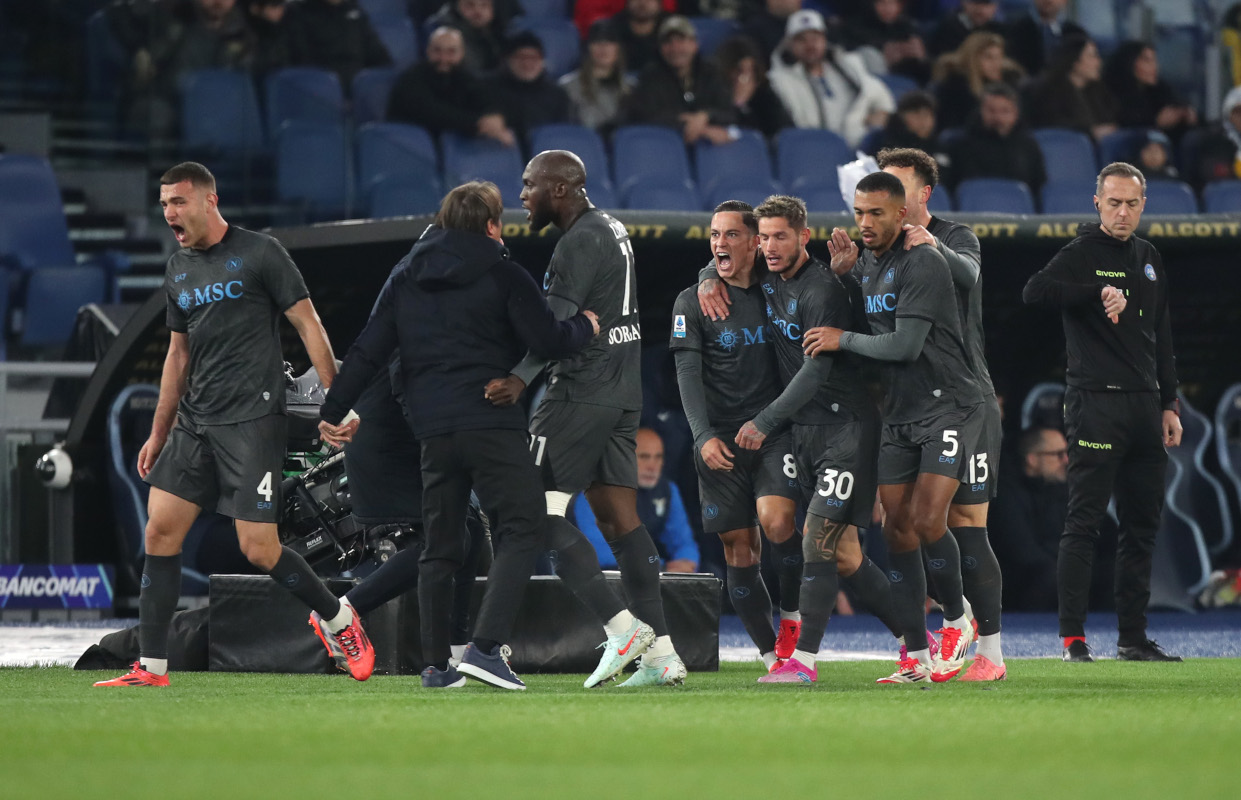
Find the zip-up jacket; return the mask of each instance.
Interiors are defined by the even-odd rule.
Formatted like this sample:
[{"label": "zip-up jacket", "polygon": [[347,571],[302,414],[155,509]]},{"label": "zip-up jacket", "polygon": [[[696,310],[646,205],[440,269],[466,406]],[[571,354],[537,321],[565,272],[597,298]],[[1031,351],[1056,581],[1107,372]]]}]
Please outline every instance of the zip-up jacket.
[{"label": "zip-up jacket", "polygon": [[[1176,409],[1177,381],[1172,342],[1166,275],[1160,254],[1150,243],[1134,235],[1124,242],[1105,233],[1097,222],[1080,224],[1077,238],[1060,250],[1047,266],[1032,276],[1023,290],[1024,302],[1062,309],[1067,355],[1067,385],[1093,391],[1158,391],[1164,409]],[[1114,325],[1104,312],[1100,294],[1107,284],[1122,290],[1128,304]]]}]

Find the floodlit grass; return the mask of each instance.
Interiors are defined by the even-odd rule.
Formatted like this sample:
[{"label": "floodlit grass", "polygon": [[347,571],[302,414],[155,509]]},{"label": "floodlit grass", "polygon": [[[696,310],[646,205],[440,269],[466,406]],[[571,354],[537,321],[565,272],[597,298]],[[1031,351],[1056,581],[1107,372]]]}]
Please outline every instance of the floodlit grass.
[{"label": "floodlit grass", "polygon": [[95,689],[90,684],[115,673],[75,672],[67,668],[0,669],[0,798],[265,798],[624,797],[732,798],[835,797],[997,798],[1112,797],[1208,798],[1232,795],[1241,742],[1241,659],[1200,659],[1177,665],[1104,662],[1077,666],[1049,660],[1009,661],[1010,679],[1004,683],[885,687],[872,682],[895,665],[875,662],[821,664],[817,686],[756,686],[757,665],[724,664],[719,673],[692,673],[685,688],[624,691],[612,686],[582,690],[582,676],[526,676],[529,692],[504,692],[475,685],[452,691],[422,690],[416,677],[376,677],[361,685],[343,676],[177,673],[169,689]]}]

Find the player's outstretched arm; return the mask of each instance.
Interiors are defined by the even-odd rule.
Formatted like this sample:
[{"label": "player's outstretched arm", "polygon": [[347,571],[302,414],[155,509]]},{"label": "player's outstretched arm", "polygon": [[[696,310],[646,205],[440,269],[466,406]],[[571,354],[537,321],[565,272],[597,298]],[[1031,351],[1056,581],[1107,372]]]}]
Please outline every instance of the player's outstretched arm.
[{"label": "player's outstretched arm", "polygon": [[[813,329],[804,335],[805,352],[810,355],[829,350],[830,336],[834,330],[838,349],[881,361],[906,362],[915,360],[921,352],[932,325],[930,321],[914,317],[897,317],[894,331],[890,333],[870,335],[836,329]],[[823,330],[823,334],[811,339],[810,334],[817,330]]]},{"label": "player's outstretched arm", "polygon": [[186,389],[189,363],[189,352],[188,337],[186,333],[172,331],[161,377],[159,397],[149,438],[140,450],[137,466],[140,477],[145,478],[153,466],[165,443],[175,421],[177,408]]},{"label": "player's outstretched arm", "polygon": [[1098,301],[1106,284],[1095,280],[1083,280],[1078,278],[1080,257],[1072,250],[1062,249],[1044,268],[1031,276],[1023,290],[1023,300],[1026,304],[1039,305],[1061,308]]},{"label": "player's outstretched arm", "polygon": [[325,390],[329,389],[336,376],[336,362],[333,350],[324,327],[311,300],[307,297],[299,301],[285,311],[285,315],[297,331],[301,340]]}]

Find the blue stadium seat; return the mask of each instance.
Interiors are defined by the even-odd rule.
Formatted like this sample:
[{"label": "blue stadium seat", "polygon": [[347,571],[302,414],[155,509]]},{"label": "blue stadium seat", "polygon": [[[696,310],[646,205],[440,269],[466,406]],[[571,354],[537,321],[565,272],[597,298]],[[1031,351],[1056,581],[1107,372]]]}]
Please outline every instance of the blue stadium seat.
[{"label": "blue stadium seat", "polygon": [[1225,180],[1208,183],[1203,190],[1203,199],[1204,211],[1208,213],[1234,213],[1241,212],[1241,180]]},{"label": "blue stadium seat", "polygon": [[570,17],[569,4],[566,0],[522,0],[521,5],[525,17],[533,19],[566,19]]},{"label": "blue stadium seat", "polygon": [[1041,382],[1031,388],[1024,399],[1021,408],[1021,430],[1027,430],[1033,427],[1051,427],[1063,429],[1063,410],[1066,387],[1063,383]]},{"label": "blue stadium seat", "polygon": [[803,182],[799,190],[794,193],[805,202],[810,213],[846,213],[852,216],[852,207],[844,202],[837,180],[833,180],[830,184],[825,183],[816,185],[812,183]]},{"label": "blue stadium seat", "polygon": [[1199,213],[1197,200],[1191,187],[1182,181],[1155,180],[1147,182],[1145,214],[1193,215]]},{"label": "blue stadium seat", "polygon": [[673,176],[652,173],[635,177],[624,192],[623,207],[629,209],[702,212],[703,207],[702,201],[692,182],[687,179],[679,179]]},{"label": "blue stadium seat", "polygon": [[38,269],[30,273],[26,287],[25,310],[25,325],[22,331],[20,341],[23,346],[44,347],[65,344],[70,337],[79,308],[91,303],[104,303],[107,298],[107,274],[101,266],[71,266]]},{"label": "blue stadium seat", "polygon": [[1098,171],[1096,155],[1094,145],[1089,136],[1079,131],[1057,128],[1033,129],[1032,134],[1038,143],[1044,159],[1047,182],[1063,182],[1080,181],[1083,176],[1095,176]]},{"label": "blue stadium seat", "polygon": [[880,146],[879,146],[885,132],[883,128],[875,128],[866,133],[862,138],[858,145],[857,149],[869,155],[877,155]]},{"label": "blue stadium seat", "polygon": [[406,0],[359,0],[359,4],[370,20],[372,25],[378,29],[379,22],[401,17],[407,17],[408,11]]},{"label": "blue stadium seat", "polygon": [[1183,479],[1175,486],[1175,496],[1178,507],[1198,523],[1202,532],[1204,543],[1212,554],[1222,553],[1231,543],[1233,536],[1233,522],[1224,486],[1207,468],[1207,450],[1215,443],[1211,421],[1180,395],[1180,416],[1183,428],[1182,444],[1177,448],[1168,448],[1169,456],[1180,461],[1185,468]]},{"label": "blue stadium seat", "polygon": [[588,178],[587,192],[590,200],[597,207],[605,209],[612,209],[619,208],[615,189],[611,183],[603,184],[602,183],[591,186]]},{"label": "blue stadium seat", "polygon": [[1067,214],[1094,217],[1096,213],[1093,202],[1094,186],[1089,180],[1085,181],[1078,180],[1067,182],[1050,182],[1044,185],[1041,190],[1042,212],[1046,214]]},{"label": "blue stadium seat", "polygon": [[821,187],[829,184],[838,185],[836,166],[855,160],[855,154],[842,137],[830,130],[787,128],[780,131],[776,138],[777,164],[777,177],[791,192],[798,193],[801,186]]},{"label": "blue stadium seat", "polygon": [[700,55],[705,58],[711,58],[720,45],[730,37],[739,33],[740,29],[736,22],[731,20],[706,16],[696,16],[689,19],[694,28],[698,42]]},{"label": "blue stadium seat", "polygon": [[67,267],[75,264],[74,250],[70,240],[60,192],[54,172],[47,160],[37,156],[15,154],[0,156],[0,269],[5,264],[27,270],[49,267]]},{"label": "blue stadium seat", "polygon": [[581,37],[574,23],[566,18],[539,18],[522,17],[512,20],[511,29],[515,31],[529,31],[535,34],[543,44],[545,53],[545,66],[550,79],[555,80],[576,69],[581,56]]},{"label": "blue stadium seat", "polygon": [[[1105,165],[1115,162],[1123,162],[1135,164],[1142,143],[1146,136],[1146,129],[1134,128],[1125,128],[1113,132],[1101,138],[1098,143],[1099,159],[1100,164]],[[1173,154],[1169,153],[1170,159]]]},{"label": "blue stadium seat", "polygon": [[520,208],[521,178],[524,167],[522,156],[516,147],[506,147],[494,141],[481,138],[468,138],[452,133],[444,133],[441,139],[445,181],[453,186],[474,179],[491,181],[500,188],[505,208]]},{"label": "blue stadium seat", "polygon": [[103,10],[98,10],[88,18],[85,31],[85,74],[87,99],[98,106],[100,113],[110,114],[115,123],[115,112],[120,103],[130,63],[128,55],[112,33]]},{"label": "blue stadium seat", "polygon": [[392,59],[393,64],[398,70],[406,68],[417,61],[420,55],[418,38],[414,24],[408,16],[401,16],[374,20],[376,32]]},{"label": "blue stadium seat", "polygon": [[276,153],[276,195],[280,202],[297,206],[302,220],[310,222],[344,218],[348,212],[349,201],[347,153],[343,123],[286,121],[278,131]]},{"label": "blue stadium seat", "polygon": [[695,147],[695,159],[697,182],[709,195],[717,181],[737,178],[749,178],[761,183],[771,183],[773,178],[771,163],[767,143],[761,134],[753,130],[743,130],[738,139],[719,146],[701,140]]},{"label": "blue stadium seat", "polygon": [[368,208],[370,217],[377,218],[404,216],[430,215],[437,213],[445,191],[438,175],[431,174],[417,180],[408,175],[388,175],[380,174],[373,179],[367,187]]},{"label": "blue stadium seat", "polygon": [[380,175],[394,178],[406,178],[418,183],[433,178],[436,184],[440,183],[435,146],[430,134],[422,127],[401,123],[369,123],[359,128],[355,136],[358,197],[366,197],[370,186]]},{"label": "blue stadium seat", "polygon": [[8,319],[10,288],[10,282],[3,269],[0,269],[0,362],[7,359],[7,345],[9,328]]},{"label": "blue stadium seat", "polygon": [[770,178],[762,179],[743,176],[723,177],[713,182],[710,188],[706,190],[706,210],[710,211],[726,200],[741,200],[757,208],[769,195],[784,193],[781,185]]},{"label": "blue stadium seat", "polygon": [[975,178],[962,181],[957,188],[957,209],[962,212],[1016,214],[1035,214],[1035,209],[1032,195],[1028,186],[1023,181],[995,178]]},{"label": "blue stadium seat", "polygon": [[928,210],[934,215],[950,213],[955,211],[951,195],[946,187],[939,185],[933,191],[927,205]]},{"label": "blue stadium seat", "polygon": [[181,117],[182,145],[189,152],[201,151],[228,156],[255,155],[262,151],[264,138],[257,95],[251,76],[244,72],[228,70],[209,69],[190,72],[182,78],[181,87],[182,100]]},{"label": "blue stadium seat", "polygon": [[356,74],[351,83],[351,94],[354,123],[358,125],[385,120],[390,91],[398,74],[398,70],[386,67],[363,69]]},{"label": "blue stadium seat", "polygon": [[684,143],[680,135],[671,129],[655,126],[636,125],[617,128],[613,135],[613,165],[615,182],[623,195],[627,195],[627,185],[637,178],[650,174],[664,175],[678,181],[691,179],[689,161]]},{"label": "blue stadium seat", "polygon": [[601,137],[593,129],[577,124],[553,124],[534,128],[530,133],[531,151],[536,154],[548,150],[565,150],[575,153],[582,161],[587,171],[586,182],[588,192],[593,196],[611,195],[612,184],[606,151]]},{"label": "blue stadium seat", "polygon": [[889,73],[876,76],[887,86],[893,98],[897,103],[908,92],[915,91],[921,88],[917,82],[911,78],[898,74]]},{"label": "blue stadium seat", "polygon": [[[1159,57],[1160,77],[1170,83],[1180,96],[1196,108],[1202,108],[1205,89],[1206,60],[1205,55],[1209,41],[1207,32],[1196,25],[1183,25],[1165,26],[1156,24],[1154,31],[1154,46]],[[1211,35],[1218,33],[1212,30]]]},{"label": "blue stadium seat", "polygon": [[339,78],[334,71],[310,67],[292,67],[279,70],[269,75],[265,81],[266,120],[268,131],[279,131],[283,123],[294,120],[299,121],[343,124],[345,117],[345,101]]}]

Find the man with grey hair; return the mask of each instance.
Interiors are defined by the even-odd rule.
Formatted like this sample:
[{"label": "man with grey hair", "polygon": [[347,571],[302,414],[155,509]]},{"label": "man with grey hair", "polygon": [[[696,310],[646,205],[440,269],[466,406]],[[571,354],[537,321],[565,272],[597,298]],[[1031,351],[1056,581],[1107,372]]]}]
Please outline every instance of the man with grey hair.
[{"label": "man with grey hair", "polygon": [[1024,301],[1061,309],[1067,348],[1065,420],[1069,449],[1068,514],[1058,556],[1059,623],[1064,661],[1093,662],[1084,631],[1094,550],[1110,497],[1114,495],[1120,524],[1116,568],[1116,602],[1119,628],[1118,659],[1145,661],[1178,661],[1145,635],[1153,552],[1163,506],[1167,448],[1179,445],[1182,436],[1165,273],[1159,251],[1135,234],[1145,203],[1145,177],[1136,167],[1114,162],[1099,172],[1094,200],[1101,221],[1079,225],[1078,236],[1026,283]]}]

